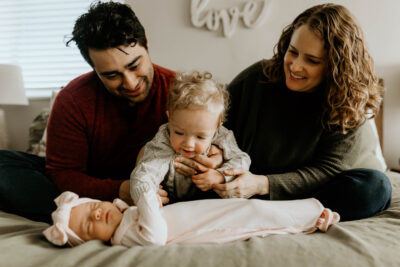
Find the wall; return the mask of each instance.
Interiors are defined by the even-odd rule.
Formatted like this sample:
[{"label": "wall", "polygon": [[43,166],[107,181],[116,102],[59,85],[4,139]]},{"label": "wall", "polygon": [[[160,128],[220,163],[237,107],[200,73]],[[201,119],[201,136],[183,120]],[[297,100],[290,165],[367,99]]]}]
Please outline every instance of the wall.
[{"label": "wall", "polygon": [[[186,71],[195,69],[202,70],[207,70],[213,73],[216,78],[223,82],[229,82],[236,74],[249,65],[258,60],[271,57],[273,48],[278,39],[283,28],[288,24],[301,12],[307,8],[328,1],[305,0],[269,0],[267,16],[264,22],[260,27],[253,29],[248,29],[239,24],[234,34],[229,38],[224,38],[221,31],[213,32],[193,27],[190,20],[190,0],[127,0],[140,19],[146,30],[149,42],[149,49],[152,59],[155,63],[172,69]],[[344,1],[329,1],[346,6],[358,19],[364,30],[371,53],[376,61],[377,73],[385,79],[387,91],[384,112],[384,154],[390,167],[399,167],[400,147],[400,79],[400,44],[400,17],[397,13],[400,9],[400,0],[356,0]],[[40,109],[48,105],[45,101],[41,100],[31,101],[31,107],[6,107],[6,119],[10,120],[9,130],[11,141],[11,149],[26,149],[29,122]],[[247,0],[211,0],[206,9],[217,8],[217,9],[243,5]],[[19,118],[21,122],[15,124],[15,118]]]}]

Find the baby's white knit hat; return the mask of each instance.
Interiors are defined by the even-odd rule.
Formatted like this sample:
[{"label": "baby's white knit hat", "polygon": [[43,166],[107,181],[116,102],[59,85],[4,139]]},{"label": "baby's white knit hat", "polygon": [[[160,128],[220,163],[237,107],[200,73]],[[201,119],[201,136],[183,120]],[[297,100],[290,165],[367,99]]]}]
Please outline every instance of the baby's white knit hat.
[{"label": "baby's white knit hat", "polygon": [[69,224],[71,209],[76,206],[84,203],[91,202],[99,202],[99,200],[88,198],[81,198],[76,194],[69,191],[64,192],[54,200],[57,206],[57,208],[52,214],[53,225],[47,228],[43,233],[48,240],[52,243],[60,246],[64,245],[68,242],[69,246],[76,246],[85,242],[75,233],[69,228]]}]

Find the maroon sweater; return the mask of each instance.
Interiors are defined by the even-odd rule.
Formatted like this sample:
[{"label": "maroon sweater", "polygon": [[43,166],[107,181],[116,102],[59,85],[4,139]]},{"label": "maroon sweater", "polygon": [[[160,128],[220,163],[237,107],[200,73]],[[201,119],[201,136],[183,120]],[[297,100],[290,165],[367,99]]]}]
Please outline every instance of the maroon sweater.
[{"label": "maroon sweater", "polygon": [[109,94],[95,72],[90,72],[75,79],[59,92],[52,108],[47,128],[46,161],[46,169],[48,177],[53,181],[61,192],[68,190],[75,192],[83,197],[90,197],[105,200],[111,200],[119,196],[119,187],[123,180],[129,179],[130,174],[134,167],[137,155],[142,146],[154,136],[160,125],[166,122],[166,105],[169,88],[175,76],[173,71],[154,65],[154,79],[152,88],[145,101],[130,107],[127,101]]}]

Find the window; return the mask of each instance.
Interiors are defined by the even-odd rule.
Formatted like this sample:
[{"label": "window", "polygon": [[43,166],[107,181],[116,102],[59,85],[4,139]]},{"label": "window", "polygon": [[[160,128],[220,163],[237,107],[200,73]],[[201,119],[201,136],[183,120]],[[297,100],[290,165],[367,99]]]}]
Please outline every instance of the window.
[{"label": "window", "polygon": [[70,39],[72,30],[76,19],[88,9],[93,0],[0,0],[0,63],[10,63],[20,65],[23,71],[24,81],[28,97],[37,97],[50,96],[52,90],[65,86],[68,82],[79,75],[91,70],[91,67],[85,62],[76,46],[73,42],[67,47],[65,42]]}]

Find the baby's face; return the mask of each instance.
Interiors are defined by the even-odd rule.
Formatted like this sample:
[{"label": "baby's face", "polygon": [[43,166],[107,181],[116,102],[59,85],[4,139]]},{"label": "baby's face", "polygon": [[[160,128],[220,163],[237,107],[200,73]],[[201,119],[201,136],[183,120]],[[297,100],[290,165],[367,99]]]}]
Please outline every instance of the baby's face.
[{"label": "baby's face", "polygon": [[172,148],[183,156],[188,158],[192,158],[197,154],[203,154],[210,145],[213,137],[219,125],[219,115],[206,109],[179,109],[169,115],[169,120],[170,140]]},{"label": "baby's face", "polygon": [[122,220],[122,214],[119,209],[110,202],[89,202],[81,204],[72,208],[71,211],[69,225],[70,229],[76,233],[81,238],[85,241],[96,240],[109,241]]}]

